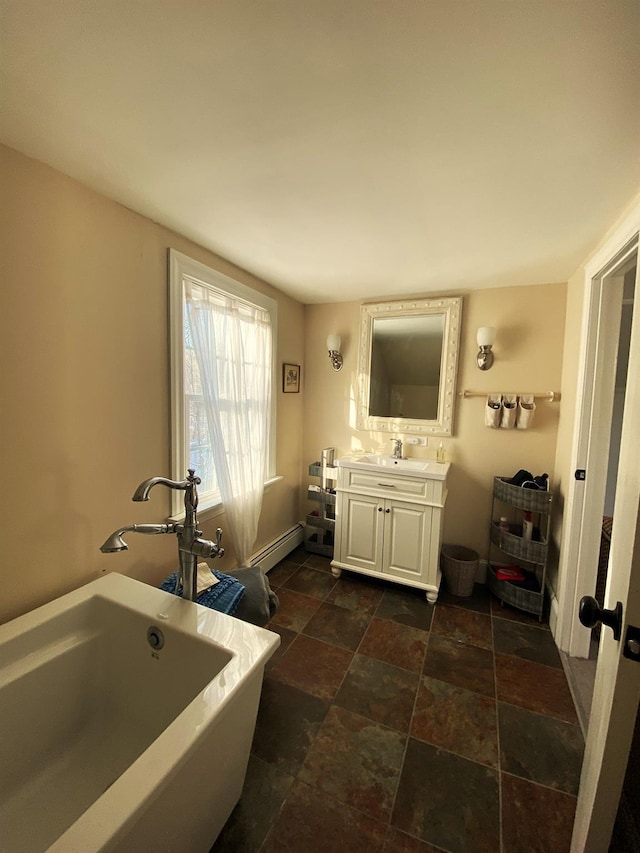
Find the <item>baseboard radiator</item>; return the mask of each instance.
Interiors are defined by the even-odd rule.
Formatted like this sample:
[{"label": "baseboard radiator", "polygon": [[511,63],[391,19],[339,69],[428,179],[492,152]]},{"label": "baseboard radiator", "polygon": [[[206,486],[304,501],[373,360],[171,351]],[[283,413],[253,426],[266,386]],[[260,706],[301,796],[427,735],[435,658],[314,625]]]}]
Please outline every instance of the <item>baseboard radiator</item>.
[{"label": "baseboard radiator", "polygon": [[299,545],[303,543],[305,533],[303,523],[298,523],[270,542],[250,558],[250,565],[255,565],[260,564],[263,570],[267,572],[283,559]]}]

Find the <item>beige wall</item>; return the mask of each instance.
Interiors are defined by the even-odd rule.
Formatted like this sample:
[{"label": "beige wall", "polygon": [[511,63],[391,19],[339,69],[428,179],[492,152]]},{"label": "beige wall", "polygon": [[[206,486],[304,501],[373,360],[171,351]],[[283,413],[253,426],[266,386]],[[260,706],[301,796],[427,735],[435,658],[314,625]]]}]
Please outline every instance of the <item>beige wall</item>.
[{"label": "beige wall", "polygon": [[[464,295],[457,389],[484,391],[560,391],[565,316],[566,284],[551,284],[525,287],[503,288],[472,292]],[[535,425],[531,430],[494,430],[484,427],[484,402],[482,398],[457,399],[453,437],[443,439],[448,458],[453,462],[445,520],[444,540],[473,547],[486,557],[493,475],[512,475],[521,467],[535,474],[546,472],[553,478],[560,404],[538,401]],[[335,445],[338,457],[356,449],[391,451],[390,435],[355,430],[355,401],[359,316],[359,303],[318,304],[305,306],[305,404],[303,481],[307,464],[319,458],[321,448]],[[496,326],[495,363],[490,372],[481,373],[475,365],[477,327],[490,324]],[[340,334],[345,365],[340,373],[332,370],[324,343],[328,333]],[[434,458],[440,439],[431,437],[427,448],[407,448],[409,455]],[[302,493],[302,515],[312,508]]]},{"label": "beige wall", "polygon": [[[132,504],[130,499],[137,482],[152,475],[169,475],[169,399],[167,327],[167,249],[171,246],[275,298],[278,303],[278,361],[303,362],[303,307],[262,282],[168,230],[95,193],[50,168],[0,146],[0,184],[3,188],[0,222],[2,269],[0,316],[2,506],[0,524],[0,622],[14,616],[111,570],[156,582],[175,568],[176,542],[168,536],[129,538],[129,552],[104,556],[97,549],[112,529],[127,523],[165,520],[169,512],[169,491],[156,488],[147,504]],[[285,478],[266,493],[256,549],[298,521],[304,395],[284,395],[278,391],[277,471]],[[202,526],[206,536],[225,523],[224,516]],[[222,568],[234,565],[232,552],[217,564]]]}]

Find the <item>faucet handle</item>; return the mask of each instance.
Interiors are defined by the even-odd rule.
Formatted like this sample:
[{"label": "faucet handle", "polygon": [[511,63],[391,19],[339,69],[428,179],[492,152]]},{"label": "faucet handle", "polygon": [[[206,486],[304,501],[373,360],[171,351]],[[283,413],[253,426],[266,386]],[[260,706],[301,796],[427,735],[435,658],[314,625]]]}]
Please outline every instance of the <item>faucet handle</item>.
[{"label": "faucet handle", "polygon": [[187,550],[189,553],[206,558],[222,557],[224,553],[224,549],[219,545],[222,537],[222,531],[219,527],[216,533],[216,542],[199,538],[195,539]]},{"label": "faucet handle", "polygon": [[221,547],[221,543],[223,532],[221,528],[217,528],[216,533],[216,540],[215,545],[217,553],[217,556],[222,557],[224,554],[224,548]]}]

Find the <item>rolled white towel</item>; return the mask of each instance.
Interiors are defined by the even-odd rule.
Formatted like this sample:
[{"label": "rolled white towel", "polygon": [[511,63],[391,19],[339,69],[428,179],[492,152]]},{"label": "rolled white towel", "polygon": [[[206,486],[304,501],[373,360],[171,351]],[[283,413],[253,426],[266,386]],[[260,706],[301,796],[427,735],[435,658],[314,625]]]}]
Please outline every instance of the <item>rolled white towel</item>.
[{"label": "rolled white towel", "polygon": [[197,563],[197,593],[198,595],[219,583],[219,579],[214,575],[208,565],[204,562]]}]

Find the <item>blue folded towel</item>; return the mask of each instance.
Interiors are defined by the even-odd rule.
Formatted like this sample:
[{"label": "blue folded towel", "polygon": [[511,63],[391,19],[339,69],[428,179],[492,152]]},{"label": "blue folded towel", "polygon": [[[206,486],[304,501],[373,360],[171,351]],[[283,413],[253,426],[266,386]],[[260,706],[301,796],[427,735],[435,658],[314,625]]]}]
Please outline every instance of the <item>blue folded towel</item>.
[{"label": "blue folded towel", "polygon": [[[218,579],[219,583],[199,594],[196,599],[197,603],[204,606],[229,615],[234,614],[245,592],[245,587],[235,578],[212,569],[212,575]],[[161,584],[160,589],[175,594],[178,573],[176,572],[171,575]]]}]

